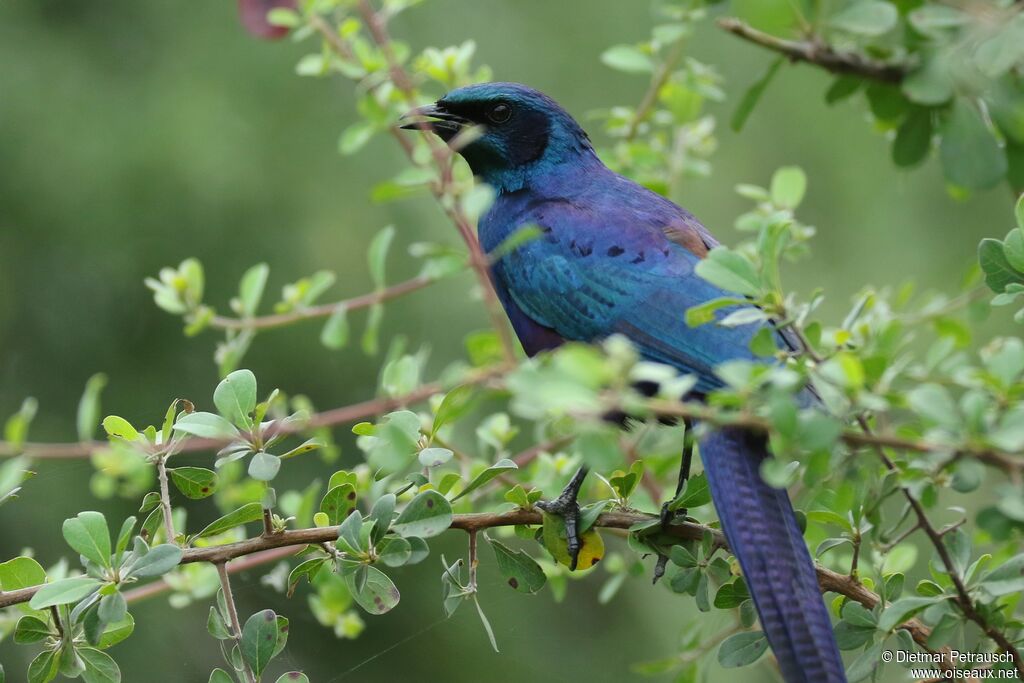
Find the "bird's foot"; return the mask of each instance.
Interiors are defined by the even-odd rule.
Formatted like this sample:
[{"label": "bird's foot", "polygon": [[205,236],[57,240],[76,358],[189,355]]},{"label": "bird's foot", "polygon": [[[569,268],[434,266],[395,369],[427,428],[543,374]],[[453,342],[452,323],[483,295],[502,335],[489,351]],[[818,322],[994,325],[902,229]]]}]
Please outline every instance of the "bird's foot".
[{"label": "bird's foot", "polygon": [[580,468],[574,475],[557,499],[549,501],[538,501],[535,506],[547,513],[561,517],[565,524],[567,548],[570,559],[569,569],[574,571],[576,570],[581,547],[581,542],[579,529],[580,519],[580,510],[578,502],[578,495],[587,472],[586,468]]},{"label": "bird's foot", "polygon": [[674,510],[670,508],[671,501],[667,501],[660,507],[660,518],[661,528],[667,531],[670,526],[677,522],[686,521],[688,518],[688,512],[687,508],[680,508]]}]

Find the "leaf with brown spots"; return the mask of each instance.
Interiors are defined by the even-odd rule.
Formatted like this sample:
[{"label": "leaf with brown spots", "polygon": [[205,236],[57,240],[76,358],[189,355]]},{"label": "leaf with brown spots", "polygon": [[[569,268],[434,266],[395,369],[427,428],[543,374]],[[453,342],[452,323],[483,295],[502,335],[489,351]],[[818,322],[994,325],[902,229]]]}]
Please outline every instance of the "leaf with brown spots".
[{"label": "leaf with brown spots", "polygon": [[206,468],[194,467],[180,467],[167,470],[176,488],[189,499],[197,500],[205,498],[216,492],[218,485],[218,478],[215,472]]},{"label": "leaf with brown spots", "polygon": [[386,613],[395,607],[400,599],[400,593],[388,576],[374,567],[368,567],[365,582],[360,590],[356,590],[355,577],[350,574],[345,577],[346,582],[356,602],[370,614],[378,615]]},{"label": "leaf with brown spots", "polygon": [[283,674],[277,679],[276,683],[310,683],[309,678],[302,672],[293,671]]},{"label": "leaf with brown spots", "polygon": [[429,489],[418,494],[399,515],[392,526],[391,531],[403,537],[416,537],[427,538],[435,536],[447,530],[451,524],[453,515],[451,505],[445,497],[435,490]]},{"label": "leaf with brown spots", "polygon": [[518,591],[531,594],[537,592],[542,589],[546,582],[546,577],[542,569],[538,564],[529,554],[522,550],[513,550],[501,543],[490,538],[486,537],[494,552],[499,570],[512,588]]},{"label": "leaf with brown spots", "polygon": [[355,509],[357,496],[355,489],[351,484],[346,483],[330,489],[324,496],[320,505],[320,511],[325,513],[328,517],[330,525],[338,525]]},{"label": "leaf with brown spots", "polygon": [[256,613],[249,617],[242,629],[241,655],[256,676],[260,676],[275,653],[279,636],[278,617],[273,610],[267,609]]}]

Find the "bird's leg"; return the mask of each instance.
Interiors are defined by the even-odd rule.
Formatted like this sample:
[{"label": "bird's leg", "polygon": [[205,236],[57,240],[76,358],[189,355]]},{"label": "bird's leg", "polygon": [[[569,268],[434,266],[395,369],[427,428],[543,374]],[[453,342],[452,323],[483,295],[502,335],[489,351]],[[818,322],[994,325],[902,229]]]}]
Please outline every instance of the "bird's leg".
[{"label": "bird's leg", "polygon": [[575,571],[581,546],[579,530],[579,521],[580,511],[578,503],[578,494],[588,470],[587,466],[581,466],[572,477],[557,499],[550,501],[537,501],[536,506],[548,513],[562,517],[565,523],[566,537],[570,559],[570,569]]},{"label": "bird's leg", "polygon": [[[688,479],[692,463],[693,447],[694,443],[693,434],[693,423],[691,419],[684,418],[685,429],[684,444],[675,492],[673,499],[679,495]],[[685,517],[688,511],[684,508],[673,512],[668,507],[671,501],[666,501],[661,507],[661,522],[663,527],[667,527],[675,517],[680,516]]]}]

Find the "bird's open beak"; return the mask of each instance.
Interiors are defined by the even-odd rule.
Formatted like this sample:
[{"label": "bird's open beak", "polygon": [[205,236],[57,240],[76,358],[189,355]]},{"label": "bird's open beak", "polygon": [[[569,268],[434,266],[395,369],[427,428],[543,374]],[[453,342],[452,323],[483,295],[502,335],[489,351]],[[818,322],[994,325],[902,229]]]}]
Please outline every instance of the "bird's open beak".
[{"label": "bird's open beak", "polygon": [[432,131],[444,139],[449,140],[463,130],[464,127],[471,123],[468,119],[448,112],[436,104],[430,104],[411,110],[399,119],[400,129]]}]

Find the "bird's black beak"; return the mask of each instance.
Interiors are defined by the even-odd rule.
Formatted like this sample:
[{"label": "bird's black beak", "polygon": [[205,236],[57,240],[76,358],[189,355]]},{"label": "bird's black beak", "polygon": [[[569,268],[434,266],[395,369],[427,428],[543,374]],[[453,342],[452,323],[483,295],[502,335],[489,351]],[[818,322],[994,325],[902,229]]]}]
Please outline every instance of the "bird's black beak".
[{"label": "bird's black beak", "polygon": [[444,107],[435,103],[416,108],[403,115],[399,120],[400,128],[410,130],[421,130],[433,132],[446,141],[454,137],[471,123],[468,119],[446,111]]}]

